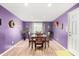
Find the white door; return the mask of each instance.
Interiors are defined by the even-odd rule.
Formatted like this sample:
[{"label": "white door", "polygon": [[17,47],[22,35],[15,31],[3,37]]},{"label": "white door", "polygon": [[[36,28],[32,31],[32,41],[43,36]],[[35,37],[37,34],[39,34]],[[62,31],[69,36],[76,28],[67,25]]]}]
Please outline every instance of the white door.
[{"label": "white door", "polygon": [[69,23],[67,24],[69,24],[69,28],[68,33],[69,31],[68,38],[68,49],[73,53],[76,55],[79,55],[79,8],[78,8],[74,10],[70,12],[69,11],[68,18]]}]

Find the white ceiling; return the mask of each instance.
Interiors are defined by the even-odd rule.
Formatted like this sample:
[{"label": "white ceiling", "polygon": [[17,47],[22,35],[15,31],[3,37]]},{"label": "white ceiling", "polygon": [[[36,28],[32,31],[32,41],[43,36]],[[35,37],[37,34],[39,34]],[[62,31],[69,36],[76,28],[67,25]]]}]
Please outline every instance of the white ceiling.
[{"label": "white ceiling", "polygon": [[65,12],[69,9],[74,5],[76,4],[74,3],[52,3],[52,7],[51,5],[49,8],[47,3],[29,3],[26,7],[24,3],[2,3],[1,5],[8,9],[8,10],[20,18],[21,20],[26,21],[53,21],[54,20]]}]

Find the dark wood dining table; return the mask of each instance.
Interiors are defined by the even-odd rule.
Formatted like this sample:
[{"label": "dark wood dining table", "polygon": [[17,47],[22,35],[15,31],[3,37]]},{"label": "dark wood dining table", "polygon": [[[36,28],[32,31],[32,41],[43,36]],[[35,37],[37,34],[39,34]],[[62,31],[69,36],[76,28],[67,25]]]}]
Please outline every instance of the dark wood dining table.
[{"label": "dark wood dining table", "polygon": [[31,48],[33,48],[33,44],[35,44],[36,39],[40,38],[41,40],[42,38],[43,43],[45,46],[46,49],[46,37],[47,39],[46,35],[43,35],[39,36],[33,35],[32,37],[31,35],[31,40],[32,44]]}]

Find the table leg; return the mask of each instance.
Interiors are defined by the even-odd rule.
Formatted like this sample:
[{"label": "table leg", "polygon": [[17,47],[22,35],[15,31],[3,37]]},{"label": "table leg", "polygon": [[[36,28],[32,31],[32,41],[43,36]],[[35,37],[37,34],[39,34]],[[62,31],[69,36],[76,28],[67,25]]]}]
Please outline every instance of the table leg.
[{"label": "table leg", "polygon": [[46,41],[45,43],[45,50],[46,48]]},{"label": "table leg", "polygon": [[46,48],[46,37],[45,39],[45,50]]},{"label": "table leg", "polygon": [[31,48],[33,49],[33,38],[31,42],[32,44]]},{"label": "table leg", "polygon": [[33,48],[33,41],[32,43],[32,50]]},{"label": "table leg", "polygon": [[48,48],[49,46],[49,40],[48,42]]}]

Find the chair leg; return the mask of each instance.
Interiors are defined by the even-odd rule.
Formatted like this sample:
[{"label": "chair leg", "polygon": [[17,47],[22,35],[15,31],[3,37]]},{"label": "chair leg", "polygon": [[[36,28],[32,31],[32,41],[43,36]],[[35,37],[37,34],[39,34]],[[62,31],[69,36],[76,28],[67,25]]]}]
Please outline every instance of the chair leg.
[{"label": "chair leg", "polygon": [[33,41],[32,43],[32,50],[33,48]]},{"label": "chair leg", "polygon": [[36,43],[35,45],[35,52],[36,50]]},{"label": "chair leg", "polygon": [[43,42],[42,44],[42,51],[43,49]]},{"label": "chair leg", "polygon": [[43,48],[45,48],[45,43],[43,43]]},{"label": "chair leg", "polygon": [[45,50],[46,48],[46,41],[45,43]]},{"label": "chair leg", "polygon": [[49,46],[49,40],[48,42],[48,48]]}]

